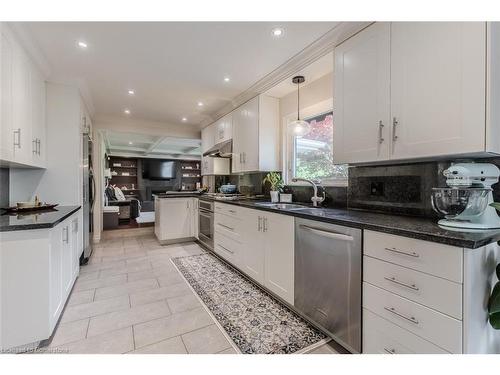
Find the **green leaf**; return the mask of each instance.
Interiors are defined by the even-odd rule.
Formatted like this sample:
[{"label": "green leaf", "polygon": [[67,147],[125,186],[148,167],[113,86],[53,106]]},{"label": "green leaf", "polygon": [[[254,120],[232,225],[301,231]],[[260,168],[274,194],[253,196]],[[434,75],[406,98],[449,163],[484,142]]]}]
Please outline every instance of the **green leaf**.
[{"label": "green leaf", "polygon": [[494,207],[496,210],[500,211],[500,202],[493,202],[495,203],[491,203],[490,206]]},{"label": "green leaf", "polygon": [[500,313],[500,282],[497,282],[497,283],[494,287],[488,302],[488,310],[490,314],[496,313]]},{"label": "green leaf", "polygon": [[489,314],[489,320],[490,324],[494,329],[499,330],[500,330],[500,313]]}]

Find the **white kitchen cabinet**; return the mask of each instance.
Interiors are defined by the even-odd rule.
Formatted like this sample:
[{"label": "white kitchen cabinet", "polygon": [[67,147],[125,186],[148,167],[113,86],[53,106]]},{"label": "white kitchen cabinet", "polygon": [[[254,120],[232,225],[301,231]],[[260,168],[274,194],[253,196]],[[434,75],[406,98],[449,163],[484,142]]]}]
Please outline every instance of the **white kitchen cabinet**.
[{"label": "white kitchen cabinet", "polygon": [[216,202],[215,207],[215,235],[214,242],[215,252],[238,268],[257,282],[289,303],[293,305],[294,299],[294,217],[253,209],[240,207]]},{"label": "white kitchen cabinet", "polygon": [[187,240],[191,240],[196,236],[195,218],[197,207],[196,198],[161,198],[155,197],[155,209],[158,219],[155,223],[155,233],[159,241],[163,243],[176,242]]},{"label": "white kitchen cabinet", "polygon": [[46,130],[45,109],[46,105],[45,98],[45,78],[9,28],[2,24],[1,33],[2,54],[1,59],[1,85],[2,91],[1,100],[0,161],[6,164],[19,165],[31,167],[45,167],[45,134]]},{"label": "white kitchen cabinet", "polygon": [[389,158],[390,126],[390,23],[376,23],[355,36],[349,39],[335,49],[335,88],[334,95],[335,107],[334,114],[335,118],[334,155],[336,163],[348,163],[384,160]]},{"label": "white kitchen cabinet", "polygon": [[497,43],[487,41],[498,40],[500,29],[495,23],[475,22],[402,22],[398,23],[375,23],[335,48],[334,111],[336,126],[334,130],[334,162],[339,163],[358,163],[420,159],[466,155],[474,156],[500,153],[498,110],[493,103],[498,97],[500,52]]},{"label": "white kitchen cabinet", "polygon": [[275,171],[280,170],[279,159],[279,103],[278,99],[263,95],[259,95],[236,109],[232,112],[233,134],[233,146],[232,169],[233,173],[260,171]]},{"label": "white kitchen cabinet", "polygon": [[79,251],[74,247],[75,241],[81,234],[79,227],[72,224],[79,221],[80,212],[76,212],[52,228],[14,231],[0,233],[0,268],[1,279],[0,288],[0,302],[2,309],[0,328],[0,350],[7,349],[19,346],[27,347],[51,336],[56,325],[79,272],[79,258],[74,255]]},{"label": "white kitchen cabinet", "polygon": [[226,158],[210,157],[202,157],[201,164],[201,176],[212,175],[230,175],[230,160],[232,159]]},{"label": "white kitchen cabinet", "polygon": [[291,304],[294,304],[294,217],[272,213],[265,213],[263,216],[263,244],[265,251],[265,280],[264,284],[267,288],[275,293]]},{"label": "white kitchen cabinet", "polygon": [[230,113],[220,119],[215,123],[215,127],[214,140],[215,144],[227,141],[232,139],[232,114]]},{"label": "white kitchen cabinet", "polygon": [[468,153],[483,151],[485,147],[486,33],[486,22],[394,22],[391,27],[391,68],[392,158],[397,159]]},{"label": "white kitchen cabinet", "polygon": [[209,149],[215,144],[215,126],[216,125],[212,124],[202,129],[201,134],[202,153],[206,152]]}]

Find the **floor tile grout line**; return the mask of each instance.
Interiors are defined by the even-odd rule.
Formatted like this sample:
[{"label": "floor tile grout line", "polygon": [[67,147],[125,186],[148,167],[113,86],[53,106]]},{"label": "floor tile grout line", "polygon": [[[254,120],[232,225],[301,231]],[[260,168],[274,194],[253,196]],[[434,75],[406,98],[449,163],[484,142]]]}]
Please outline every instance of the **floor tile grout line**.
[{"label": "floor tile grout line", "polygon": [[184,335],[182,334],[180,335],[179,336],[181,341],[187,354],[191,354],[188,350],[188,349],[186,345],[182,336]]},{"label": "floor tile grout line", "polygon": [[88,318],[88,322],[85,336],[85,340],[87,338],[90,325],[90,322],[91,318]]}]

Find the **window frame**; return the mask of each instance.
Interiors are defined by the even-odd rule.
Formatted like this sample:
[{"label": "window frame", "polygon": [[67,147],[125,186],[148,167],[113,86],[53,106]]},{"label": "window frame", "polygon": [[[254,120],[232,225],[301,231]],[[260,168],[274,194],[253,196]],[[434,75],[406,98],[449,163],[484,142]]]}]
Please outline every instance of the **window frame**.
[{"label": "window frame", "polygon": [[[290,132],[288,132],[288,124],[297,119],[297,113],[295,112],[282,117],[282,140],[283,144],[282,161],[283,178],[286,185],[295,186],[305,186],[309,184],[301,181],[295,182],[291,181],[293,169],[294,157],[294,135]],[[329,112],[333,112],[333,97],[305,108],[300,108],[300,114],[302,119],[311,118]],[[334,178],[322,181],[322,186],[335,186],[346,187],[348,183],[348,179],[346,178],[332,177]]]}]

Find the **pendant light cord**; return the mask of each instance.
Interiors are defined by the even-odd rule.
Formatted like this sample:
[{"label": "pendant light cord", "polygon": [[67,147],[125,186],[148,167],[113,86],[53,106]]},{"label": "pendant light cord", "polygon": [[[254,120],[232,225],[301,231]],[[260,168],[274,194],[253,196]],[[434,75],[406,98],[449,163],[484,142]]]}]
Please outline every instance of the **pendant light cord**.
[{"label": "pendant light cord", "polygon": [[300,83],[297,83],[297,101],[298,105],[297,110],[297,119],[299,122],[300,118],[300,97],[299,93],[300,89]]}]

